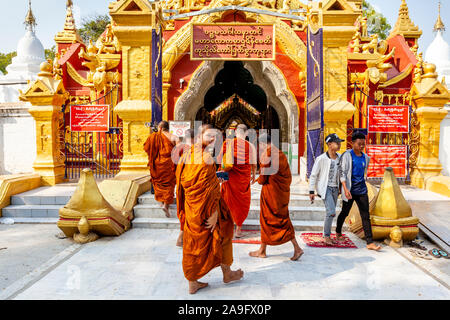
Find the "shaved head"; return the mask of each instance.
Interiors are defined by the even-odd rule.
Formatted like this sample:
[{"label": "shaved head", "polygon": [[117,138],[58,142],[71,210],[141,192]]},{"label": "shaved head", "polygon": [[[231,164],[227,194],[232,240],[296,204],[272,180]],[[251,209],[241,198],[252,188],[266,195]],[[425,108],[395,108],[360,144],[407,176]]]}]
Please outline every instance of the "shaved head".
[{"label": "shaved head", "polygon": [[169,131],[169,123],[166,121],[161,121],[158,125],[158,129],[161,129],[163,131]]},{"label": "shaved head", "polygon": [[236,128],[236,136],[240,138],[245,138],[245,137],[247,133],[248,127],[244,124],[239,124]]}]

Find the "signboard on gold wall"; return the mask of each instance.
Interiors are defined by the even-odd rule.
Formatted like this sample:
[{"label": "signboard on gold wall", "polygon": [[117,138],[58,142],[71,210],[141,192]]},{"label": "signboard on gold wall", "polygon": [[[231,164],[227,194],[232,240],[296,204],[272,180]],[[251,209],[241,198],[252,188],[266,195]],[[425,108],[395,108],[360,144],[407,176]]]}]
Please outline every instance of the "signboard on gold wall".
[{"label": "signboard on gold wall", "polygon": [[191,34],[192,32],[191,53],[191,60],[275,60],[275,28],[273,24],[249,24],[223,23],[221,24],[192,24]]}]

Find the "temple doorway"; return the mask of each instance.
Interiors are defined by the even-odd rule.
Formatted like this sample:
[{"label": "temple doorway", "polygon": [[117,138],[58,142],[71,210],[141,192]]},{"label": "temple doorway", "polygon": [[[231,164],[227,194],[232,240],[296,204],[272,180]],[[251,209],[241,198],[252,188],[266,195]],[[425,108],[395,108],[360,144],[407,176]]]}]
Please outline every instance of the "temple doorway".
[{"label": "temple doorway", "polygon": [[280,120],[276,111],[268,102],[267,96],[263,89],[255,83],[251,74],[244,66],[242,62],[227,61],[215,77],[213,86],[209,88],[204,97],[203,105],[198,111],[194,120],[211,124],[216,128],[223,131],[230,128],[232,129],[241,124],[245,124],[249,129],[253,129],[258,132],[262,129],[280,129]]}]

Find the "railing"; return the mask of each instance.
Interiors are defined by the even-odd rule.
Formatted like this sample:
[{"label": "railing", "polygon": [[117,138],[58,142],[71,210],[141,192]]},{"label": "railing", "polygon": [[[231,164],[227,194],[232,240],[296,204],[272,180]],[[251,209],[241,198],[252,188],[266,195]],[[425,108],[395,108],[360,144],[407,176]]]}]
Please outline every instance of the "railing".
[{"label": "railing", "polygon": [[[62,133],[63,140],[61,144],[64,157],[65,167],[65,178],[70,180],[79,178],[84,168],[90,168],[97,179],[101,179],[114,177],[120,170],[120,165],[123,155],[123,141],[122,120],[114,113],[114,109],[118,102],[120,97],[119,87],[117,85],[103,96],[93,101],[85,103],[74,103],[63,106],[62,111],[63,114]],[[109,114],[110,118],[109,120],[110,126],[108,132],[72,132],[70,128],[70,105],[86,106],[100,104],[109,105],[110,110]]]}]

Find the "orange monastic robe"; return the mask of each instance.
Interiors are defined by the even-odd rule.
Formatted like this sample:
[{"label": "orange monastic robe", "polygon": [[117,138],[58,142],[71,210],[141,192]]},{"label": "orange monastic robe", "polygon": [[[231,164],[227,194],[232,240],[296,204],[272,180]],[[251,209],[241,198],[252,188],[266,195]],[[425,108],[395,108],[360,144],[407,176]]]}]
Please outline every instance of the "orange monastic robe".
[{"label": "orange monastic robe", "polygon": [[144,149],[148,155],[148,165],[150,169],[151,180],[155,191],[155,198],[157,201],[171,204],[174,202],[174,190],[176,181],[175,174],[175,166],[171,157],[174,146],[173,142],[165,135],[161,132],[155,132],[149,136],[144,145]]},{"label": "orange monastic robe", "polygon": [[[262,185],[260,201],[261,213],[260,212],[261,235],[261,242],[270,245],[279,245],[287,242],[291,240],[295,237],[295,232],[289,216],[289,211],[288,207],[290,198],[290,186],[292,179],[290,168],[286,157],[283,152],[274,146],[270,146],[261,154],[261,174],[257,182]],[[278,171],[276,169],[278,161]],[[273,167],[269,167],[272,163]]]},{"label": "orange monastic robe", "polygon": [[[233,223],[228,207],[221,197],[220,186],[216,173],[214,161],[208,152],[204,152],[200,143],[192,146],[190,150],[183,155],[177,169],[177,204],[185,213],[183,244],[183,259],[182,263],[185,276],[189,281],[195,281],[201,278],[214,268],[222,264],[231,265],[233,261],[232,249]],[[219,214],[216,228],[212,234],[211,230],[206,228],[206,221],[216,209]]]},{"label": "orange monastic robe", "polygon": [[[187,153],[190,149],[189,145],[183,143],[176,146],[176,150],[174,151],[176,159],[176,166],[177,164],[176,171],[176,176],[179,176],[179,172],[181,167],[182,167],[181,163],[183,155]],[[180,197],[179,193],[180,191],[179,184],[177,183],[176,195],[177,203],[177,216],[180,222],[180,230],[182,231],[184,230],[185,218],[184,206],[180,205],[178,200]]]},{"label": "orange monastic robe", "polygon": [[252,164],[256,164],[256,150],[248,141],[238,138],[231,140],[226,140],[223,145],[221,153],[217,159],[222,162],[223,169],[229,173],[229,181],[222,184],[222,195],[230,210],[235,224],[241,226],[247,217],[249,212],[251,199],[251,183]]}]

